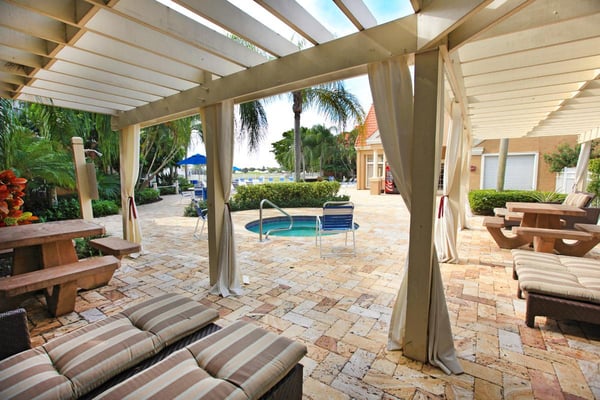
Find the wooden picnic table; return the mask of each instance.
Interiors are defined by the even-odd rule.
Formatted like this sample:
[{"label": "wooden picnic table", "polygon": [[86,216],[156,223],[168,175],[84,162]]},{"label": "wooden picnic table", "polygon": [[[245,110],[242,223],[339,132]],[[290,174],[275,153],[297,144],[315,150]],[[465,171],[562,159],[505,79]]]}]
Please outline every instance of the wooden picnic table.
[{"label": "wooden picnic table", "polygon": [[67,220],[0,228],[0,250],[7,249],[13,249],[13,257],[12,274],[16,275],[34,271],[40,269],[69,264],[78,261],[77,254],[71,239],[105,234],[105,228],[97,223],[81,219],[73,220]]},{"label": "wooden picnic table", "polygon": [[[528,243],[533,243],[534,251],[551,253],[556,252],[567,255],[582,256],[600,242],[600,232],[588,224],[575,224],[575,230],[562,228],[561,216],[586,216],[585,210],[571,205],[561,204],[517,202],[507,202],[506,207],[508,212],[522,214],[520,226],[512,228],[513,235],[507,235],[502,230],[505,224],[498,222],[499,218],[489,218],[483,223],[501,248],[516,248]],[[567,240],[575,242],[565,242]]]},{"label": "wooden picnic table", "polygon": [[519,212],[524,214],[521,222],[521,226],[526,227],[532,227],[554,229],[561,229],[561,216],[585,216],[586,212],[582,208],[564,204],[545,203],[523,202],[507,202],[506,207],[509,212]]}]

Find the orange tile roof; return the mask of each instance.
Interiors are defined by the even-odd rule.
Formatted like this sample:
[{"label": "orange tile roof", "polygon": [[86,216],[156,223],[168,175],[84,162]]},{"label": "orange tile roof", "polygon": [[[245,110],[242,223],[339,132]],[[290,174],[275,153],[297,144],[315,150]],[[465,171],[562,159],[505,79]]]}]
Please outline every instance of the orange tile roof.
[{"label": "orange tile roof", "polygon": [[378,130],[378,126],[376,118],[375,110],[372,104],[361,128],[361,135],[360,133],[356,140],[355,146],[365,146],[367,139],[371,136]]}]

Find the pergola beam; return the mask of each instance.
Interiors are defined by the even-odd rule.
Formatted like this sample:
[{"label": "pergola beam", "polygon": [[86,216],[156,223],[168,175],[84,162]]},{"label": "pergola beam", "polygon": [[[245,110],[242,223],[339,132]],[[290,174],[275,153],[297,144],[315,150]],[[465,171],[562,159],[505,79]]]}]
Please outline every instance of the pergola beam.
[{"label": "pergola beam", "polygon": [[404,18],[313,47],[228,76],[208,82],[180,93],[121,114],[113,120],[113,129],[120,129],[126,126],[139,123],[146,126],[166,120],[175,115],[190,115],[197,112],[198,108],[214,104],[226,99],[234,99],[237,103],[265,97],[329,81],[347,78],[365,73],[367,64],[384,60],[398,55],[416,52],[416,16],[412,15]]}]

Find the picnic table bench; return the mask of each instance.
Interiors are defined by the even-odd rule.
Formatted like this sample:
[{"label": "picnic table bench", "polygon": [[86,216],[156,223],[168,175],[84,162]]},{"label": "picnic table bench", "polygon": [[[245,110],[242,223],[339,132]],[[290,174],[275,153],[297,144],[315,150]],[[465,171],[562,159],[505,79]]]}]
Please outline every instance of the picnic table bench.
[{"label": "picnic table bench", "polygon": [[52,315],[57,316],[74,311],[77,289],[82,286],[82,281],[86,284],[93,282],[100,284],[113,274],[118,267],[120,262],[117,258],[111,255],[97,257],[93,257],[72,263],[45,269],[37,270],[0,279],[0,311],[4,311],[14,307],[20,300],[20,295],[44,289],[48,309]]},{"label": "picnic table bench", "polygon": [[131,242],[127,240],[116,237],[110,236],[106,237],[93,239],[89,242],[90,246],[99,250],[104,254],[112,255],[120,259],[124,256],[129,254],[136,253],[141,251],[141,245],[137,243]]}]

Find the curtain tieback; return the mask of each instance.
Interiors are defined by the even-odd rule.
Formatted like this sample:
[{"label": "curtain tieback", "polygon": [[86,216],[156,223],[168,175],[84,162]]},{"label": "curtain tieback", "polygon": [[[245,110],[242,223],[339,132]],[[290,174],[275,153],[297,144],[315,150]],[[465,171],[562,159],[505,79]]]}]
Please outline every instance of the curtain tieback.
[{"label": "curtain tieback", "polygon": [[129,216],[129,220],[136,219],[137,219],[137,211],[136,207],[135,202],[132,196],[129,196],[128,198]]},{"label": "curtain tieback", "polygon": [[448,195],[443,195],[442,197],[441,195],[440,203],[438,209],[438,213],[437,218],[439,219],[443,217],[444,213],[444,209],[445,199],[448,198]]}]

